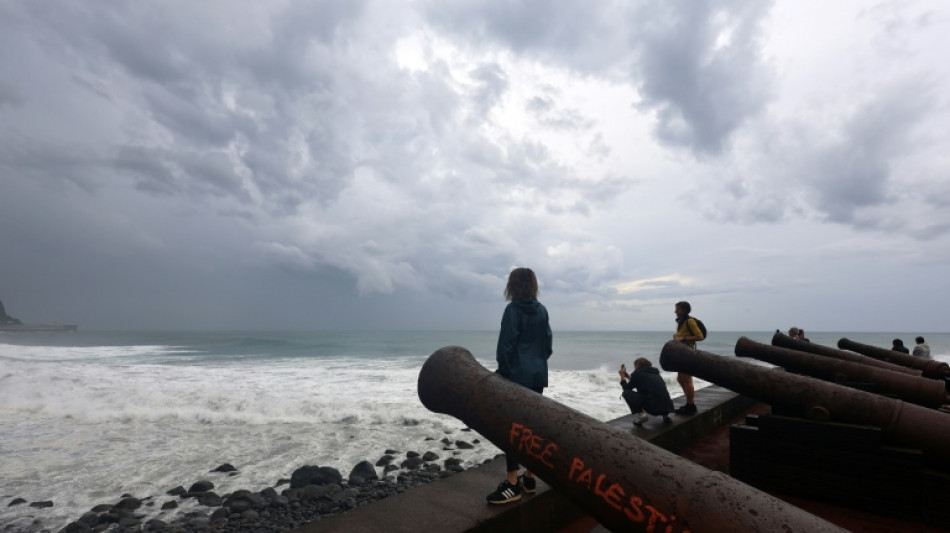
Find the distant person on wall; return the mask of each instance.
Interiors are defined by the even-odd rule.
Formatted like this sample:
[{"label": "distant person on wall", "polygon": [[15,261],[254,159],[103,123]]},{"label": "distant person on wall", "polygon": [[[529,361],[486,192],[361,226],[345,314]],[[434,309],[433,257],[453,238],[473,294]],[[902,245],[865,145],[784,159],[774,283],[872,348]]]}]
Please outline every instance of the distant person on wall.
[{"label": "distant person on wall", "polygon": [[916,345],[912,351],[912,355],[923,358],[931,359],[931,352],[930,348],[928,344],[926,344],[925,339],[921,336],[917,336],[915,340],[916,341]]},{"label": "distant person on wall", "polygon": [[908,349],[904,344],[902,340],[898,338],[894,338],[892,342],[892,350],[902,353],[908,354],[910,353]]},{"label": "distant person on wall", "polygon": [[798,339],[806,342],[810,342],[810,340],[805,336],[805,332],[803,328],[798,328]]},{"label": "distant person on wall", "polygon": [[799,338],[799,328],[797,327],[791,327],[788,331],[788,335],[790,338],[797,339]]},{"label": "distant person on wall", "polygon": [[[538,282],[534,272],[528,268],[516,268],[510,273],[504,295],[510,302],[505,309],[501,323],[496,353],[498,367],[496,372],[506,378],[540,394],[548,384],[548,372],[547,361],[553,352],[553,336],[547,310],[538,300]],[[519,464],[514,454],[506,453],[506,479],[500,483],[496,490],[486,497],[487,503],[502,504],[520,500],[524,492],[533,493],[536,489],[536,480],[530,471],[525,471],[524,476],[518,479]]]},{"label": "distant person on wall", "polygon": [[670,423],[669,413],[673,411],[673,404],[666,385],[657,368],[653,367],[650,361],[642,357],[634,360],[634,371],[632,375],[627,372],[625,365],[621,365],[619,373],[623,390],[622,396],[635,416],[634,425],[641,425],[649,419],[649,415],[662,416],[664,423]]},{"label": "distant person on wall", "polygon": [[[690,317],[691,305],[685,301],[681,301],[675,304],[675,310],[677,326],[677,330],[672,339],[680,341],[695,349],[695,341],[702,341],[705,337],[695,320]],[[696,415],[697,409],[694,402],[695,396],[695,389],[691,375],[680,372],[676,377],[684,392],[686,403],[674,412],[679,415]]]}]

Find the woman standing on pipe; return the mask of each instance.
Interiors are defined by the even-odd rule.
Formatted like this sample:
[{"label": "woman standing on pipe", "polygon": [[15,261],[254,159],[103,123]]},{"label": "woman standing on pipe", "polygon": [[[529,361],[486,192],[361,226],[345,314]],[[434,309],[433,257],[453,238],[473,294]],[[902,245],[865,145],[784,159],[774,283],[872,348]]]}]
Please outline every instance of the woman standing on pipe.
[{"label": "woman standing on pipe", "polygon": [[[552,353],[553,337],[546,308],[538,301],[538,281],[532,269],[521,267],[511,271],[504,294],[508,302],[502,318],[496,353],[498,367],[496,372],[508,379],[540,394],[548,384],[548,372],[547,361]],[[533,493],[536,489],[536,481],[532,473],[526,470],[523,476],[518,476],[519,464],[514,454],[506,453],[506,479],[500,483],[496,490],[486,497],[487,502],[493,504],[503,504],[519,500],[524,492]]]}]

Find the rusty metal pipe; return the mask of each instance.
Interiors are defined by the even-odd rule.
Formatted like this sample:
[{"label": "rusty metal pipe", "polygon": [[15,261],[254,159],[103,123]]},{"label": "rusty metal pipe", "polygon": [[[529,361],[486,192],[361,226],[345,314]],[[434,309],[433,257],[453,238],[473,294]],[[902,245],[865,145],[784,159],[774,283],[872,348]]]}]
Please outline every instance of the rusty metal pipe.
[{"label": "rusty metal pipe", "polygon": [[919,376],[924,375],[922,370],[887,362],[850,351],[830,347],[810,342],[792,338],[778,330],[773,336],[771,344],[777,346],[842,360],[850,361],[905,374]]},{"label": "rusty metal pipe", "polygon": [[774,364],[796,374],[801,374],[833,382],[847,381],[872,383],[880,387],[882,392],[896,395],[901,400],[931,408],[938,408],[948,402],[946,389],[943,382],[919,376],[908,375],[844,360],[834,359],[796,350],[759,343],[743,336],[738,339],[735,348],[735,355],[739,357],[748,357]]},{"label": "rusty metal pipe", "polygon": [[665,344],[661,352],[660,364],[664,370],[684,372],[777,407],[792,415],[819,421],[831,421],[875,426],[881,428],[882,436],[889,444],[915,448],[924,451],[925,460],[945,468],[950,466],[950,416],[944,413],[897,400],[823,381],[810,377],[797,375],[744,362],[734,358],[691,349],[680,342],[670,341]]},{"label": "rusty metal pipe", "polygon": [[844,350],[850,350],[869,357],[887,362],[921,370],[926,377],[937,379],[950,378],[950,364],[936,360],[917,357],[888,349],[861,343],[842,337],[838,342],[838,347]]},{"label": "rusty metal pipe", "polygon": [[612,531],[661,532],[703,532],[844,531],[837,526],[719,472],[712,471],[635,437],[628,432],[601,422],[514,383],[482,367],[464,347],[450,346],[438,350],[429,357],[420,372],[418,386],[419,398],[428,409],[456,417],[501,448],[517,456],[520,462]]}]

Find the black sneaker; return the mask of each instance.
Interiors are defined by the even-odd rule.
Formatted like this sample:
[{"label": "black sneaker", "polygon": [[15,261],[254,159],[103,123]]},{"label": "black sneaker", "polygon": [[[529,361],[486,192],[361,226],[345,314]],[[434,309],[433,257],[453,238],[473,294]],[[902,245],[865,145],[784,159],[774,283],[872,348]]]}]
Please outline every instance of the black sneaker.
[{"label": "black sneaker", "polygon": [[512,485],[505,481],[501,482],[495,491],[486,497],[486,502],[493,504],[503,504],[519,500],[521,499],[523,491],[520,484]]},{"label": "black sneaker", "polygon": [[693,415],[697,413],[697,409],[694,403],[688,403],[677,409],[674,412],[675,414],[680,415],[688,416]]},{"label": "black sneaker", "polygon": [[536,481],[535,477],[529,477],[522,475],[519,478],[519,483],[525,493],[531,494],[536,492]]}]

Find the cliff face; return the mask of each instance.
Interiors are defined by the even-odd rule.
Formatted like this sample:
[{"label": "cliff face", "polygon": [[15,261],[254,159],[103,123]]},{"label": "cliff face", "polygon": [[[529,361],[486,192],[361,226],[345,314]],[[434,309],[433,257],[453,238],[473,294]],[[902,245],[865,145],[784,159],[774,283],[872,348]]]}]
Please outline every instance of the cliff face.
[{"label": "cliff face", "polygon": [[0,324],[16,324],[18,325],[23,323],[20,320],[8,315],[7,314],[1,300],[0,302]]}]

